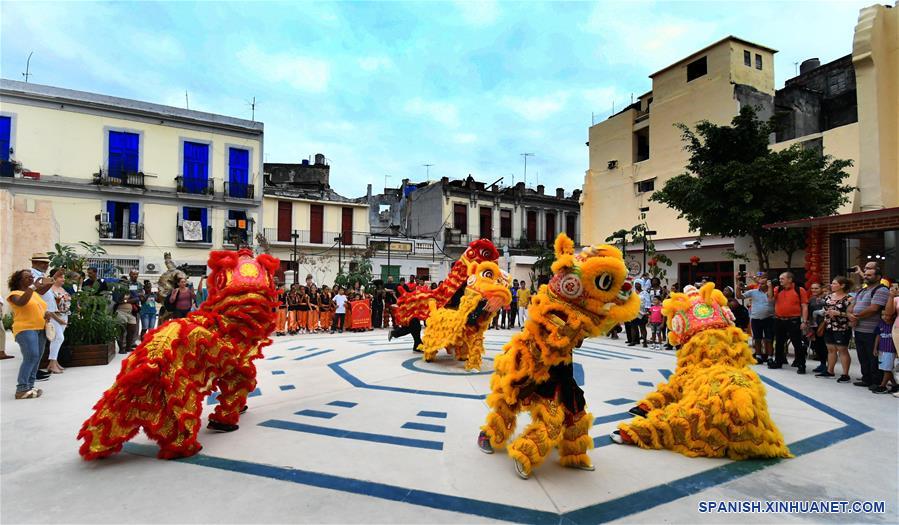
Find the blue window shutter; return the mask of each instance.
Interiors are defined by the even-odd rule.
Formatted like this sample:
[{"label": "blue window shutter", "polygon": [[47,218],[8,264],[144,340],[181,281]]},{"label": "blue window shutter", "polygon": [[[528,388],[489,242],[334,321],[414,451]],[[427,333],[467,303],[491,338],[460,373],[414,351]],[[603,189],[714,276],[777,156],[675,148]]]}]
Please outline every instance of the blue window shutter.
[{"label": "blue window shutter", "polygon": [[202,226],[204,230],[204,238],[205,236],[205,231],[207,227],[207,223],[208,215],[207,216],[208,209],[206,208],[201,208],[200,211],[201,211],[200,220]]},{"label": "blue window shutter", "polygon": [[200,193],[204,191],[208,184],[208,145],[184,141],[184,152],[183,171],[186,189],[191,193]]},{"label": "blue window shutter", "polygon": [[124,137],[123,152],[123,167],[125,172],[138,172],[139,162],[139,135],[134,133],[123,133]]},{"label": "blue window shutter", "polygon": [[130,203],[130,211],[129,209],[130,217],[130,222],[139,223],[139,203]]},{"label": "blue window shutter", "polygon": [[110,131],[108,145],[109,149],[108,154],[108,171],[110,176],[113,177],[122,178],[123,174],[123,133],[112,131]]},{"label": "blue window shutter", "polygon": [[189,207],[182,207],[182,220],[188,220]]},{"label": "blue window shutter", "polygon": [[116,223],[116,201],[107,201],[107,210],[109,217],[109,223]]},{"label": "blue window shutter", "polygon": [[229,153],[229,181],[233,184],[248,184],[248,179],[249,150],[236,148],[230,148]]},{"label": "blue window shutter", "polygon": [[11,137],[11,117],[5,116],[0,116],[0,160],[9,161],[9,152]]}]

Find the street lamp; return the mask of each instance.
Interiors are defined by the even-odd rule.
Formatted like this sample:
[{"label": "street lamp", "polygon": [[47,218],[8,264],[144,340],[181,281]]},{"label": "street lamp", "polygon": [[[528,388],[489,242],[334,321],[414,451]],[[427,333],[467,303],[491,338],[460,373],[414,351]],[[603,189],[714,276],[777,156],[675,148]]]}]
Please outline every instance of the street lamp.
[{"label": "street lamp", "polygon": [[296,230],[293,230],[291,237],[293,240],[293,258],[294,280],[294,284],[298,284],[298,263],[297,242],[299,235]]},{"label": "street lamp", "polygon": [[342,273],[342,240],[343,234],[341,232],[336,238],[335,236],[334,241],[338,243],[338,275]]}]

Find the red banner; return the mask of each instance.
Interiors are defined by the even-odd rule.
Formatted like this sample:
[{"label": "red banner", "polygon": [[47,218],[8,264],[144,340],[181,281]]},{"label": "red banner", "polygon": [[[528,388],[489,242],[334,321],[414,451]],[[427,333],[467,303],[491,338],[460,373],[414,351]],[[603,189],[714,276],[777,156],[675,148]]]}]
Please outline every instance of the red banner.
[{"label": "red banner", "polygon": [[353,301],[349,303],[348,328],[351,329],[360,329],[367,330],[371,328],[371,308],[370,299],[364,299],[366,300]]}]

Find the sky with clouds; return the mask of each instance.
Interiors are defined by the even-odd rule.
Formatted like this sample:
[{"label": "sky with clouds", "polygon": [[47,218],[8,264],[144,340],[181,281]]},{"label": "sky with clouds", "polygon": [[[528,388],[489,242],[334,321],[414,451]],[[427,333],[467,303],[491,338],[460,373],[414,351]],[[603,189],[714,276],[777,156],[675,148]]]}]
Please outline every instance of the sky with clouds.
[{"label": "sky with clouds", "polygon": [[184,2],[56,3],[3,1],[0,7],[0,72],[4,78],[20,80],[30,51],[32,82],[183,107],[187,90],[191,109],[250,119],[249,99],[257,97],[256,119],[264,122],[266,162],[295,162],[321,151],[331,162],[331,185],[344,196],[363,196],[366,184],[395,187],[404,178],[424,181],[430,163],[430,179],[473,177],[488,182],[504,177],[503,185],[523,180],[522,152],[535,153],[528,160],[528,184],[571,189],[580,188],[589,157],[585,143],[591,119],[601,120],[652,87],[647,75],[729,34],[780,50],[775,59],[777,86],[794,75],[795,63],[814,56],[825,62],[849,54],[859,9],[873,2],[835,2],[491,2]]}]

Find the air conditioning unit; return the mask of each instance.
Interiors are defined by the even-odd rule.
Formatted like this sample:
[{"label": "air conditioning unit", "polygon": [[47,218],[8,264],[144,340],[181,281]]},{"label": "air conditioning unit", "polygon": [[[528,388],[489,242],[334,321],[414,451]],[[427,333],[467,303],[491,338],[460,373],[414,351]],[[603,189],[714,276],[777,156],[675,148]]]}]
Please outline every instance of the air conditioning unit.
[{"label": "air conditioning unit", "polygon": [[152,263],[148,263],[147,265],[146,263],[146,273],[157,273],[156,264]]},{"label": "air conditioning unit", "polygon": [[612,170],[617,168],[618,166],[618,161],[616,160],[609,160],[607,165],[609,170]]},{"label": "air conditioning unit", "polygon": [[103,223],[109,223],[110,221],[109,212],[101,212],[100,215],[100,222]]},{"label": "air conditioning unit", "polygon": [[228,228],[236,228],[237,226],[237,220],[231,219],[225,221],[225,226]]}]

